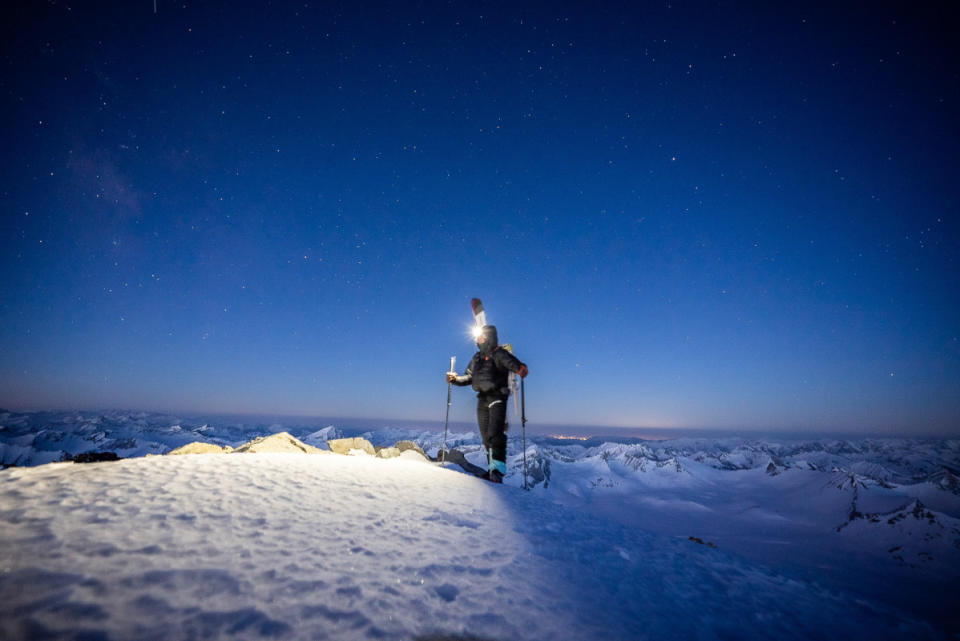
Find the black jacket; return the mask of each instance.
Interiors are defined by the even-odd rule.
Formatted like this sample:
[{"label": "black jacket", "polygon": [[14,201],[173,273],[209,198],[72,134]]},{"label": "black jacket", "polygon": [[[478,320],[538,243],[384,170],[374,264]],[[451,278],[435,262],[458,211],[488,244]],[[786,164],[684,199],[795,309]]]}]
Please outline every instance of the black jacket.
[{"label": "black jacket", "polygon": [[452,382],[456,385],[461,386],[471,385],[474,390],[481,396],[501,397],[506,398],[510,393],[508,381],[509,372],[518,372],[524,364],[504,348],[497,344],[497,335],[495,326],[486,326],[482,329],[487,337],[486,342],[480,346],[480,350],[472,358],[463,376],[459,376]]}]

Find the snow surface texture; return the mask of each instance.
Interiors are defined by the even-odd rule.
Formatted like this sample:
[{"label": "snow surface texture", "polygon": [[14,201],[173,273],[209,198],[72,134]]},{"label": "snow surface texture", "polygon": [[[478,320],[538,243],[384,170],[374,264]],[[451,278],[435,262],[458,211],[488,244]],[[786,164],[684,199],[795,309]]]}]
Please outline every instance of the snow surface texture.
[{"label": "snow surface texture", "polygon": [[[959,630],[952,612],[960,572],[956,441],[767,442],[683,440],[654,443],[571,445],[543,439],[527,443],[532,492],[523,492],[519,440],[513,437],[507,486],[499,487],[412,456],[384,460],[353,450],[351,455],[262,452],[151,457],[82,465],[67,463],[5,469],[0,475],[0,638],[365,638],[595,639],[725,638],[943,638]],[[39,416],[0,413],[0,446],[6,463],[36,464],[120,442],[122,456],[171,450],[196,439],[236,448],[252,438],[282,431],[280,426],[185,427],[183,421],[154,415],[79,415]],[[443,437],[436,432],[384,429],[363,434],[380,448],[410,439],[434,455]],[[322,449],[341,429],[294,429],[301,441]],[[474,434],[447,436],[476,463],[484,462]]]}]

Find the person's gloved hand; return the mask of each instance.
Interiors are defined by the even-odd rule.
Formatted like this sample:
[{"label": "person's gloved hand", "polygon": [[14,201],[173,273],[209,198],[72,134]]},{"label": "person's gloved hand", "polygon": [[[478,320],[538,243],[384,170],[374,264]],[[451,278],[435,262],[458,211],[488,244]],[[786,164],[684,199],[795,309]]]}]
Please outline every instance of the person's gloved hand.
[{"label": "person's gloved hand", "polygon": [[446,375],[446,380],[449,384],[450,383],[454,382],[458,375],[454,372],[447,372]]},{"label": "person's gloved hand", "polygon": [[527,366],[524,364],[522,364],[516,373],[522,378],[525,378],[528,374],[529,371]]}]

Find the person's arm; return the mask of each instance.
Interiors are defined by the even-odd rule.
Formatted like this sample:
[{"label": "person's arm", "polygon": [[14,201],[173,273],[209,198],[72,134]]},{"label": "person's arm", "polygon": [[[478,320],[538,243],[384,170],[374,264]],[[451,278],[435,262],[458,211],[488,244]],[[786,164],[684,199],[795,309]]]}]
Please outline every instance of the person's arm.
[{"label": "person's arm", "polygon": [[474,356],[463,375],[458,375],[452,372],[447,372],[447,381],[457,386],[466,386],[472,384],[472,373],[476,357]]},{"label": "person's arm", "polygon": [[515,373],[522,378],[526,377],[529,371],[527,365],[522,362],[511,353],[505,349],[498,349],[495,353],[497,360],[498,367],[505,370]]}]

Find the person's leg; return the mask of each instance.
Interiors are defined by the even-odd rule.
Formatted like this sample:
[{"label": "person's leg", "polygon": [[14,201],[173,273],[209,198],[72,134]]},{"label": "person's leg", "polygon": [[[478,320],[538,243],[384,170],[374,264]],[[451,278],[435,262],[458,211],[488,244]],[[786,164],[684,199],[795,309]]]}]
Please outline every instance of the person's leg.
[{"label": "person's leg", "polygon": [[489,400],[478,398],[477,409],[477,419],[480,436],[486,452],[489,452],[490,445],[488,440],[489,424]]},{"label": "person's leg", "polygon": [[488,407],[487,445],[489,453],[489,470],[498,472],[502,478],[506,473],[506,453],[507,437],[505,433],[506,421],[506,399],[491,403]]}]

